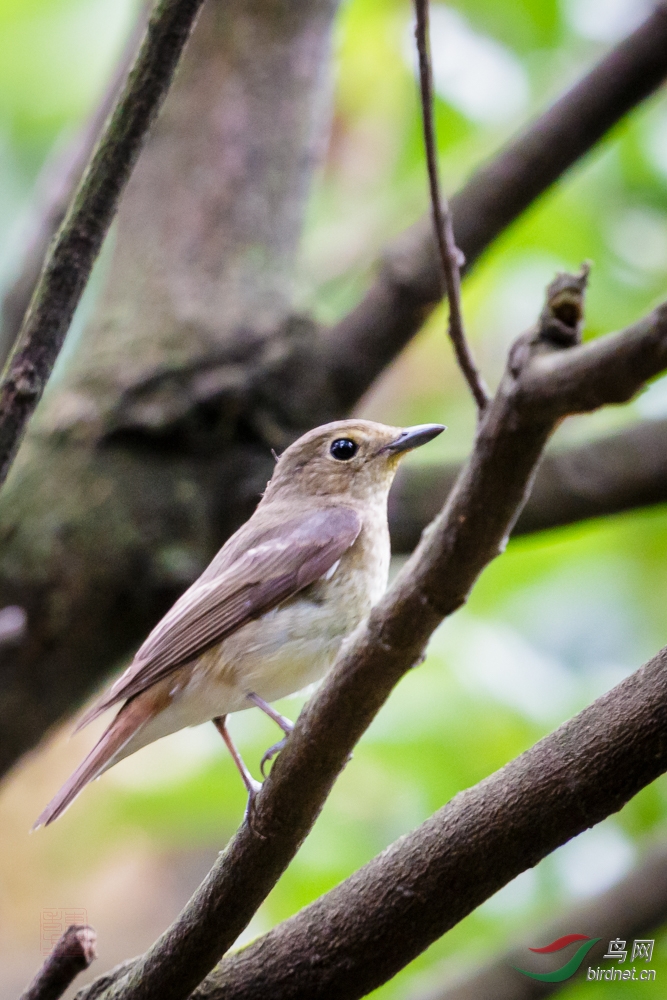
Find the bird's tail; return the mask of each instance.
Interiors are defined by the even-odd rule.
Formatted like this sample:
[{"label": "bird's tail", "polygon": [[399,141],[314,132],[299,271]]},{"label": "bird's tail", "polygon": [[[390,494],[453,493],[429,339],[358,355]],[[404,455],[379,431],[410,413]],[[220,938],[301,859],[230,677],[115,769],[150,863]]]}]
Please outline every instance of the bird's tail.
[{"label": "bird's tail", "polygon": [[138,697],[123,706],[93,749],[39,816],[32,828],[33,830],[51,823],[65,811],[86,785],[112,764],[127,744],[151,718],[153,713],[146,711],[147,705]]}]

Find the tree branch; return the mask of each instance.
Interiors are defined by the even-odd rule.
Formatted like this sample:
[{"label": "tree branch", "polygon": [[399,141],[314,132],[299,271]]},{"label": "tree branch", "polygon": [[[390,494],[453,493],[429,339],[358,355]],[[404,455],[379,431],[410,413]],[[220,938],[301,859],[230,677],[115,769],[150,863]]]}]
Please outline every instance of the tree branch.
[{"label": "tree branch", "polygon": [[[612,126],[662,84],[667,70],[667,4],[660,3],[644,24],[609,53],[589,73],[476,173],[451,202],[455,241],[470,267],[493,240],[576,162],[589,151]],[[430,219],[426,217],[401,236],[385,254],[378,276],[359,304],[327,333],[323,362],[342,412],[352,407],[378,374],[386,367],[421,327],[425,319],[441,298],[440,267]]]},{"label": "tree branch", "polygon": [[83,925],[71,925],[59,939],[34,980],[21,995],[20,1000],[58,1000],[79,973],[87,968],[96,958],[96,933],[92,927]]},{"label": "tree branch", "polygon": [[[538,1000],[570,985],[573,979],[554,984],[540,982],[516,973],[515,968],[531,968],[531,947],[541,946],[569,933],[580,933],[602,939],[590,952],[586,964],[593,966],[599,963],[607,949],[609,941],[618,937],[629,941],[647,936],[667,919],[667,843],[652,846],[638,865],[613,887],[590,900],[568,909],[553,923],[541,930],[532,930],[529,937],[482,967],[460,976],[440,988],[416,995],[413,1000]],[[545,971],[544,955],[540,964],[534,971]],[[555,955],[561,965],[564,958]]]},{"label": "tree branch", "polygon": [[[236,938],[300,846],[353,747],[401,677],[422,657],[428,639],[441,620],[461,606],[482,569],[501,551],[519,511],[544,444],[556,423],[568,412],[589,409],[594,398],[600,406],[605,384],[613,401],[629,389],[629,377],[613,372],[611,360],[617,350],[620,366],[636,374],[638,389],[652,363],[654,375],[667,360],[667,308],[660,309],[635,327],[588,345],[578,345],[586,270],[576,277],[561,274],[548,289],[548,302],[536,328],[518,340],[511,353],[504,378],[479,427],[475,448],[442,512],[431,526],[381,602],[376,606],[319,691],[302,711],[294,730],[256,800],[251,823],[243,824],[182,914],[150,951],[133,965],[126,979],[102,995],[125,1000],[184,999]],[[473,807],[471,821],[476,824],[481,814]],[[557,385],[564,399],[560,403],[551,384]],[[571,810],[566,814],[580,820],[582,812]],[[554,826],[547,823],[547,834],[554,837]]]},{"label": "tree branch", "polygon": [[433,228],[441,264],[449,306],[448,332],[454,348],[458,363],[481,413],[489,401],[489,393],[482,379],[465,336],[461,304],[460,283],[460,264],[464,261],[454,239],[452,216],[447,200],[440,197],[433,112],[433,87],[430,54],[429,23],[429,0],[415,0],[416,22],[415,35],[418,53],[423,127],[433,220]]},{"label": "tree branch", "polygon": [[[667,720],[667,647],[630,677],[516,759],[475,786],[465,790],[414,831],[400,839],[340,885],[242,951],[226,959],[193,995],[192,1000],[318,1000],[340,997],[356,1000],[382,984],[515,876],[533,866],[563,843],[622,807],[637,792],[667,769],[667,745],[663,737]],[[503,978],[517,982],[521,975],[510,969]],[[653,912],[664,912],[665,902],[659,905],[653,897]],[[567,925],[569,933],[586,927]],[[625,928],[617,926],[608,940]],[[462,995],[479,998],[475,991]]]},{"label": "tree branch", "polygon": [[77,191],[70,210],[50,251],[0,386],[0,485],[4,481],[28,421],[41,397],[99,250],[114,215],[120,195],[129,177],[146,134],[162,103],[203,0],[158,0],[144,40],[122,93]]},{"label": "tree branch", "polygon": [[[4,656],[0,693],[0,774],[36,743],[47,728],[74,708],[142,638],[193,578],[182,566],[201,567],[251,511],[272,469],[270,452],[312,425],[342,416],[413,333],[441,291],[430,221],[410,231],[393,252],[364,303],[326,336],[319,337],[312,321],[289,317],[285,293],[309,167],[316,158],[312,136],[320,101],[327,34],[322,25],[335,3],[310,3],[308,16],[303,5],[285,3],[281,20],[258,5],[210,5],[206,33],[171,96],[133,177],[121,211],[108,287],[63,382],[40,410],[40,436],[32,435],[26,459],[0,503],[0,604],[22,604],[31,623],[27,641]],[[470,182],[452,204],[459,241],[471,262],[492,239],[623,114],[659,85],[667,71],[667,16],[662,8]],[[67,572],[61,554],[63,524],[68,528]],[[109,493],[101,519],[97,485]],[[250,113],[249,140],[236,127]],[[16,525],[15,510],[23,510],[21,528]],[[54,593],[62,614],[52,614]]]},{"label": "tree branch", "polygon": [[[667,502],[667,419],[647,422],[583,445],[546,453],[540,463],[529,497],[511,534],[517,536],[650,505]],[[438,512],[460,473],[460,464],[438,466],[418,465],[401,467],[389,499],[389,515],[393,552],[409,553],[417,544],[422,531]]]},{"label": "tree branch", "polygon": [[136,54],[137,47],[145,31],[150,4],[144,1],[139,15],[122,51],[118,64],[100,102],[84,125],[64,149],[59,149],[49,157],[37,180],[35,198],[27,228],[29,232],[19,273],[3,296],[0,334],[0,372],[4,366],[18,335],[41,273],[50,244],[62,223],[84,171],[96,145],[102,128],[116,101],[117,96]]}]

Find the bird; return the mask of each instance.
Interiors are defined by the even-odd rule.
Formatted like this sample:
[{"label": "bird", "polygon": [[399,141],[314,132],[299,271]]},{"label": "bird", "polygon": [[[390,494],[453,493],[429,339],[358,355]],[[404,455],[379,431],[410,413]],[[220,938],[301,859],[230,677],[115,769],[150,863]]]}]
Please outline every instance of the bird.
[{"label": "bird", "polygon": [[282,748],[293,726],[270,704],[321,679],[332,666],[344,640],[357,628],[386,590],[391,557],[387,514],[388,493],[400,459],[409,451],[430,441],[446,429],[438,423],[401,428],[363,419],[345,419],[318,426],[295,440],[278,458],[272,476],[252,516],[226,542],[208,566],[152,630],[123,674],[81,718],[77,731],[114,706],[121,707],[89,754],[39,816],[32,829],[50,824],[61,815],[88,784],[119,761],[147,745],[182,728],[213,721],[228,748],[245,785],[250,807],[261,784],[253,778],[227,731],[227,715],[257,706],[283,730],[284,738],[265,752],[260,769]]}]

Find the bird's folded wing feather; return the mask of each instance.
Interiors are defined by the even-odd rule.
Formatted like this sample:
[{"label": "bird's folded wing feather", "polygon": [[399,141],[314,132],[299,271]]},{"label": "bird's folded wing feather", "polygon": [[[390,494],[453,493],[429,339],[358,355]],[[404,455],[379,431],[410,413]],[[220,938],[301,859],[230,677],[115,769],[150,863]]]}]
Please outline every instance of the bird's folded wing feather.
[{"label": "bird's folded wing feather", "polygon": [[186,591],[150,634],[123,675],[80,721],[78,729],[91,721],[113,704],[131,698],[166,676],[175,669],[193,660],[250,621],[275,607],[327,573],[355,541],[361,528],[360,516],[349,507],[333,507],[311,512],[248,538],[248,546],[218,575],[212,578],[206,573]]}]

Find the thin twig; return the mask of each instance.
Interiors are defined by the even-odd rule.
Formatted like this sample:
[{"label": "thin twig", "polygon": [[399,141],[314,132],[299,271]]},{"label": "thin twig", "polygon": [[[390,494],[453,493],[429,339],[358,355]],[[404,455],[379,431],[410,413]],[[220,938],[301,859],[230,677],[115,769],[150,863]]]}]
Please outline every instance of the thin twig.
[{"label": "thin twig", "polygon": [[58,1000],[79,973],[87,968],[96,958],[96,933],[92,927],[85,925],[71,925],[59,939],[48,957],[32,982],[21,995],[20,1000]]},{"label": "thin twig", "polygon": [[[457,243],[465,253],[467,271],[495,239],[576,162],[586,155],[615,123],[663,84],[667,72],[667,3],[660,3],[641,26],[604,56],[586,75],[502,148],[494,157],[477,169],[463,188],[453,197],[451,206]],[[440,258],[433,251],[433,220],[428,216],[406,231],[384,251],[376,277],[360,302],[328,331],[324,339],[324,356],[318,362],[327,379],[322,384],[336,389],[337,416],[351,409],[383,369],[388,366],[416,333],[443,296]]]},{"label": "thin twig", "polygon": [[460,268],[465,261],[455,242],[451,213],[448,202],[440,196],[433,114],[433,85],[430,55],[429,24],[428,13],[430,0],[415,0],[416,20],[415,34],[418,53],[423,127],[434,229],[448,298],[449,312],[448,331],[460,367],[481,413],[489,402],[489,392],[477,367],[465,335],[461,303]]},{"label": "thin twig", "polygon": [[135,63],[76,193],[67,216],[50,250],[15,347],[6,367],[0,390],[0,485],[4,481],[28,421],[41,397],[93,265],[115,213],[119,198],[135,163],[147,132],[163,101],[203,0],[158,0]]}]

